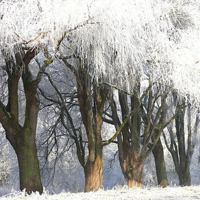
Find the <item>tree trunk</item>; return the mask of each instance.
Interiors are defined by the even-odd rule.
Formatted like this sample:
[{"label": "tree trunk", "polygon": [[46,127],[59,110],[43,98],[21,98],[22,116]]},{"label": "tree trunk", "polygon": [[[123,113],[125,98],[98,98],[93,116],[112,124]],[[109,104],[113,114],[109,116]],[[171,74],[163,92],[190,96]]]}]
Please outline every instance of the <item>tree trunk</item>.
[{"label": "tree trunk", "polygon": [[88,160],[84,168],[85,178],[85,192],[93,191],[97,191],[100,188],[102,188],[103,176],[103,166],[102,153],[101,151],[97,157],[94,162],[93,162],[88,159]]},{"label": "tree trunk", "polygon": [[88,133],[88,142],[89,156],[86,165],[84,166],[85,178],[85,192],[93,191],[97,191],[100,188],[102,188],[103,178],[103,166],[102,151],[103,147],[102,145],[101,130],[102,120],[101,116],[96,116],[95,119],[95,130]]},{"label": "tree trunk", "polygon": [[[39,164],[37,156],[37,152],[35,140],[38,114],[39,108],[39,97],[37,93],[37,88],[41,78],[35,79],[28,68],[28,65],[32,58],[36,55],[36,50],[31,49],[24,55],[24,51],[16,53],[15,58],[6,60],[6,69],[8,76],[8,103],[6,108],[0,100],[0,121],[6,133],[6,137],[9,141],[13,147],[17,155],[19,167],[20,185],[20,189],[23,190],[25,189],[28,194],[32,192],[39,191],[39,193],[43,193],[43,189],[40,178]],[[18,97],[18,85],[20,77],[22,78],[25,96],[26,96],[26,105],[24,121],[24,125],[19,124]],[[12,68],[15,64],[14,60],[16,60],[17,64],[16,70],[23,62],[24,68],[21,76],[21,71],[19,70],[13,71]]]},{"label": "tree trunk", "polygon": [[164,157],[163,147],[161,142],[160,140],[160,138],[152,151],[155,161],[156,169],[157,181],[159,186],[161,187],[165,187],[169,185],[167,177],[165,162]]},{"label": "tree trunk", "polygon": [[191,178],[189,164],[186,162],[185,166],[181,166],[180,164],[179,171],[179,175],[178,173],[179,180],[179,184],[182,186],[190,186],[191,184]]},{"label": "tree trunk", "polygon": [[178,141],[179,159],[179,172],[178,170],[179,184],[182,186],[190,186],[191,184],[190,168],[189,155],[188,156],[186,152],[185,141],[184,124],[185,109],[176,117],[175,121],[176,129],[176,134]]},{"label": "tree trunk", "polygon": [[130,170],[125,173],[129,174],[129,176],[127,176],[128,188],[138,187],[142,188],[143,186],[143,172],[144,162],[142,162],[136,163],[135,161],[134,166],[131,170],[128,166],[127,170]]},{"label": "tree trunk", "polygon": [[[103,147],[102,143],[101,132],[102,122],[103,124],[102,116],[107,95],[107,91],[105,88],[97,87],[96,82],[92,82],[90,78],[87,73],[86,73],[80,68],[78,72],[78,76],[76,76],[78,89],[78,97],[80,109],[84,126],[87,134],[88,144],[89,156],[85,166],[84,165],[85,181],[85,192],[96,191],[100,188],[102,188],[103,176],[103,166],[102,151]],[[92,91],[93,88],[93,93]]]},{"label": "tree trunk", "polygon": [[179,178],[179,184],[182,186],[190,186],[191,184],[191,178],[189,170],[188,172],[186,172],[180,175]]},{"label": "tree trunk", "polygon": [[33,192],[39,191],[40,195],[43,191],[43,189],[41,181],[40,176],[39,164],[37,156],[37,151],[35,141],[35,135],[31,133],[31,129],[23,129],[21,135],[21,136],[18,140],[18,144],[16,148],[15,149],[17,155],[19,167],[20,183],[20,189],[23,190],[24,188],[29,195],[32,191]]},{"label": "tree trunk", "polygon": [[[136,187],[141,187],[142,189],[143,181],[143,170],[145,159],[145,157],[140,156],[139,158],[138,154],[138,150],[139,146],[138,139],[140,135],[141,119],[139,112],[137,111],[131,118],[124,127],[123,126],[122,133],[117,137],[118,139],[118,143],[119,155],[120,165],[124,176],[127,181],[128,185],[129,188]],[[126,116],[129,112],[129,110],[127,102],[127,97],[128,96],[121,92],[119,94],[119,99],[121,108],[122,116],[122,120],[124,120]],[[137,108],[139,102],[138,100],[137,93],[131,97],[131,109],[133,110]],[[115,106],[113,106],[112,110],[113,116],[113,120],[115,124],[116,129],[118,129],[119,123],[117,117],[117,111]]]},{"label": "tree trunk", "polygon": [[16,138],[16,142],[13,146],[17,155],[19,167],[20,183],[20,188],[21,190],[25,189],[28,194],[31,194],[31,192],[35,192],[37,191],[41,194],[43,191],[43,189],[40,177],[39,163],[37,155],[37,150],[35,140],[36,133],[37,121],[39,106],[39,98],[37,94],[37,85],[26,83],[28,82],[24,81],[24,88],[26,97],[26,101],[25,120],[24,125],[20,132],[19,131]]}]

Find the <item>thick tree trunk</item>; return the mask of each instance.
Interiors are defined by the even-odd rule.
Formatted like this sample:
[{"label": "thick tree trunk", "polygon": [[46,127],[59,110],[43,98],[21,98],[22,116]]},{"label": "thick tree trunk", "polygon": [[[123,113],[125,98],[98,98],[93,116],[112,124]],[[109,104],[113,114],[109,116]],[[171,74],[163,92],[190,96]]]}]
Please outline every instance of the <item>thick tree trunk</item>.
[{"label": "thick tree trunk", "polygon": [[93,191],[97,191],[100,188],[102,188],[103,176],[103,164],[102,155],[98,155],[94,162],[88,160],[84,168],[85,178],[85,192]]},{"label": "thick tree trunk", "polygon": [[20,189],[23,190],[25,189],[28,194],[31,194],[31,192],[35,192],[37,191],[41,194],[43,191],[43,189],[40,177],[39,163],[37,155],[37,150],[35,141],[37,122],[37,116],[39,108],[39,98],[36,91],[36,87],[33,86],[35,85],[29,85],[27,83],[25,87],[24,85],[26,97],[26,103],[25,120],[23,128],[19,131],[15,137],[15,142],[16,143],[12,144],[14,148],[17,155],[19,167],[20,183]]},{"label": "thick tree trunk", "polygon": [[17,156],[18,158],[20,177],[20,189],[22,190],[26,187],[26,191],[29,195],[31,192],[39,191],[39,193],[43,193],[43,189],[40,176],[39,163],[37,156],[37,150],[35,141],[36,133],[37,122],[39,107],[39,101],[40,103],[39,97],[37,93],[37,90],[38,82],[34,81],[32,83],[32,77],[29,73],[25,73],[22,77],[24,86],[24,89],[26,97],[26,102],[25,119],[23,128],[21,133],[18,139],[18,143],[16,149]]},{"label": "thick tree trunk", "polygon": [[[118,140],[119,156],[119,160],[123,175],[127,181],[128,185],[128,188],[137,187],[143,188],[143,171],[145,160],[145,158],[143,157],[138,158],[138,157],[136,154],[136,152],[128,151],[124,153],[126,153],[126,157],[123,156],[122,147],[122,141],[120,136],[119,135]],[[137,157],[133,156],[136,155]]]},{"label": "thick tree trunk", "polygon": [[185,173],[183,174],[179,177],[179,184],[182,186],[191,186],[191,178],[190,173],[186,174]]},{"label": "thick tree trunk", "polygon": [[95,127],[96,127],[94,132],[90,132],[90,134],[88,134],[88,142],[89,142],[88,146],[89,152],[89,156],[86,165],[84,166],[85,178],[85,192],[93,191],[97,191],[100,188],[102,188],[103,178],[103,166],[102,151],[103,147],[102,145],[101,130],[102,120],[100,116],[95,118]]},{"label": "thick tree trunk", "polygon": [[143,162],[141,163],[135,163],[135,165],[132,169],[128,169],[129,171],[125,172],[130,175],[126,176],[127,178],[126,177],[128,184],[128,188],[138,187],[142,188],[143,186],[143,170],[144,164]]},{"label": "thick tree trunk", "polygon": [[[141,118],[139,112],[136,112],[122,129],[122,133],[117,137],[118,139],[119,159],[122,172],[124,176],[127,181],[128,185],[129,188],[136,187],[141,187],[142,189],[143,183],[143,166],[144,168],[145,157],[139,157],[138,154],[139,143],[138,142],[138,137],[140,136]],[[122,120],[124,120],[126,116],[129,112],[129,110],[127,102],[127,96],[123,93],[119,93],[119,99],[121,108],[122,116]],[[117,113],[116,106],[113,105],[112,110],[113,120],[115,124],[116,130],[118,129],[119,125],[119,121],[117,118]],[[131,108],[132,110],[136,109],[138,105],[138,101],[137,94],[136,94],[131,97]]]},{"label": "thick tree trunk", "polygon": [[15,151],[17,155],[19,167],[20,183],[20,189],[24,191],[24,188],[29,195],[32,191],[33,192],[39,191],[40,195],[43,191],[43,189],[41,181],[40,176],[39,164],[37,156],[37,151],[35,141],[35,135],[31,133],[30,129],[23,129],[21,136],[18,140],[18,144]]},{"label": "thick tree trunk", "polygon": [[157,181],[159,186],[161,187],[165,187],[169,185],[167,177],[165,162],[164,157],[163,147],[161,142],[160,140],[160,138],[152,151],[155,161],[156,169]]},{"label": "thick tree trunk", "polygon": [[190,170],[189,165],[188,167],[186,162],[186,166],[181,167],[180,165],[178,177],[179,177],[179,184],[182,186],[190,186],[191,184],[191,177],[190,172],[189,168]]}]

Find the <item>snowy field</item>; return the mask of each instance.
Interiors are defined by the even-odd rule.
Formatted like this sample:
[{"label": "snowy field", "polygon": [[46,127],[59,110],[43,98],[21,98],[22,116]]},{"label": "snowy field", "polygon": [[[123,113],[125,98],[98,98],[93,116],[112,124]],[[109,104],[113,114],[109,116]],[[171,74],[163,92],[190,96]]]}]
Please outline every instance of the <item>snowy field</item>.
[{"label": "snowy field", "polygon": [[64,193],[50,195],[46,190],[43,195],[35,194],[29,195],[31,196],[26,196],[24,192],[20,192],[14,191],[12,193],[8,194],[5,196],[0,197],[1,200],[26,200],[66,200],[64,199],[71,200],[93,200],[91,199],[99,200],[104,199],[109,200],[113,199],[120,200],[134,199],[139,200],[159,200],[166,199],[181,200],[200,199],[200,186],[193,186],[189,187],[178,187],[156,188],[147,188],[143,189],[137,188],[129,189],[125,188],[119,189],[116,188],[112,190],[106,190],[108,191],[101,190],[97,192],[81,193],[70,193],[62,192]]}]

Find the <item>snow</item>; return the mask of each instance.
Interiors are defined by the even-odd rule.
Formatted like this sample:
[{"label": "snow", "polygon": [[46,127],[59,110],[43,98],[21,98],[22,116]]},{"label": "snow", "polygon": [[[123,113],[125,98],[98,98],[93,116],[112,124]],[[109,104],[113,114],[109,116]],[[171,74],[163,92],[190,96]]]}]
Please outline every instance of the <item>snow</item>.
[{"label": "snow", "polygon": [[192,186],[188,187],[178,187],[156,188],[143,188],[145,189],[137,188],[128,189],[126,188],[114,188],[111,190],[100,190],[96,192],[82,193],[69,193],[63,192],[59,194],[56,194],[50,195],[48,191],[45,191],[44,194],[40,195],[37,193],[35,193],[29,196],[26,196],[24,192],[21,192],[13,191],[9,194],[0,198],[2,200],[20,200],[18,199],[24,200],[22,199],[31,200],[61,200],[66,199],[71,200],[88,199],[92,200],[93,199],[97,200],[104,199],[110,200],[113,199],[117,200],[128,199],[141,199],[145,200],[149,199],[154,200],[160,199],[158,200],[167,199],[181,200],[185,199],[189,200],[190,199],[200,199],[200,186]]}]

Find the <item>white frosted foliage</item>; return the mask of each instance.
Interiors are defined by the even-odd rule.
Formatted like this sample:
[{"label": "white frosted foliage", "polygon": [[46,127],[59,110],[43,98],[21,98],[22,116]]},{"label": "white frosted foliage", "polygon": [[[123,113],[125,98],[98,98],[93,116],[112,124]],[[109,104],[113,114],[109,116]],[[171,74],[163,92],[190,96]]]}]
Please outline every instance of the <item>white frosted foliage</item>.
[{"label": "white frosted foliage", "polygon": [[[199,64],[200,58],[199,50],[200,38],[200,1],[196,0],[127,0],[123,1],[109,0],[4,0],[0,0],[0,49],[4,49],[8,52],[13,52],[14,47],[20,44],[24,47],[36,47],[41,50],[47,45],[55,49],[59,40],[66,34],[66,38],[70,38],[70,49],[76,53],[94,67],[94,74],[98,76],[103,75],[106,79],[112,83],[120,85],[133,86],[147,68],[155,81],[161,81],[166,84],[171,84],[184,94],[190,94],[199,99],[200,95],[197,91],[200,89],[199,76],[200,68]],[[191,87],[196,88],[191,91]]]}]

